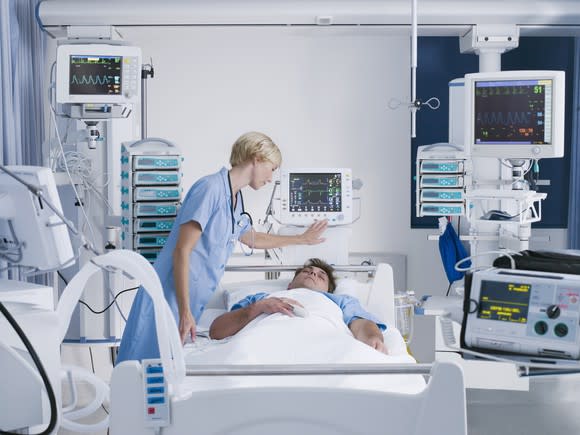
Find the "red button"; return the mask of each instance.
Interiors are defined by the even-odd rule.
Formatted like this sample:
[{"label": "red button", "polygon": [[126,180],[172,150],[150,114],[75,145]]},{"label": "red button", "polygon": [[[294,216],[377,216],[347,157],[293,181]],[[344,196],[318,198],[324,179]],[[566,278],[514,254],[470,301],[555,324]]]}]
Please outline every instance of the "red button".
[{"label": "red button", "polygon": [[155,408],[153,407],[149,407],[148,410],[148,414],[150,414],[150,415],[155,413]]}]

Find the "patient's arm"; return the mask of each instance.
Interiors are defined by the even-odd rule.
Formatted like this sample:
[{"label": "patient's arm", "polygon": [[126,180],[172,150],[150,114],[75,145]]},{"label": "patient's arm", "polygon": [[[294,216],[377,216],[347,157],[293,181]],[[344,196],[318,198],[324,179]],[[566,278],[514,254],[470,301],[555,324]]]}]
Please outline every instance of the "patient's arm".
[{"label": "patient's arm", "polygon": [[382,333],[376,324],[368,319],[356,318],[349,323],[349,328],[356,339],[366,344],[383,353],[387,353],[387,350],[384,344]]},{"label": "patient's arm", "polygon": [[222,339],[234,335],[259,315],[263,313],[270,314],[279,312],[290,316],[294,316],[293,311],[293,303],[302,306],[299,302],[289,298],[282,298],[272,297],[260,300],[243,308],[225,313],[217,317],[210,326],[210,337],[213,339]]}]

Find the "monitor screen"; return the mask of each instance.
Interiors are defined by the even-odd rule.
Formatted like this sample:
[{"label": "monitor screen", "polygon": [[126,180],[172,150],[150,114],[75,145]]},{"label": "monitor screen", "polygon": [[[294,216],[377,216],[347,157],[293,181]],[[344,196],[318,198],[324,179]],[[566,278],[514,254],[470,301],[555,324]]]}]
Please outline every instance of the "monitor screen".
[{"label": "monitor screen", "polygon": [[280,173],[281,199],[280,222],[285,225],[307,226],[311,224],[316,220],[328,219],[329,225],[343,225],[352,223],[352,181],[351,170],[346,168],[283,168]]},{"label": "monitor screen", "polygon": [[289,208],[291,212],[338,212],[342,211],[342,173],[290,173],[290,187]]},{"label": "monitor screen", "polygon": [[122,56],[86,55],[70,55],[69,91],[70,95],[117,95],[121,93],[122,85]]},{"label": "monitor screen", "polygon": [[499,143],[514,144],[538,144],[543,145],[552,143],[552,108],[551,104],[553,84],[553,80],[529,79],[531,80],[500,80],[476,81],[474,92],[474,108],[475,120],[474,133],[475,143],[482,144],[495,144]]},{"label": "monitor screen", "polygon": [[[141,51],[139,47],[113,44],[63,44],[57,46],[56,69],[56,103],[68,105],[86,104],[95,105],[136,104],[140,102],[141,84]],[[91,107],[91,115],[97,116],[97,110]],[[64,111],[69,114],[73,112],[69,110]],[[112,113],[108,110],[102,113]]]},{"label": "monitor screen", "polygon": [[466,143],[473,157],[492,157],[512,159],[537,159],[563,156],[564,144],[564,115],[565,111],[564,72],[558,71],[502,71],[500,72],[468,74],[465,77],[465,105]]},{"label": "monitor screen", "polygon": [[532,285],[528,283],[506,282],[500,281],[482,280],[481,286],[477,317],[484,319],[520,323],[526,323],[527,319]]}]

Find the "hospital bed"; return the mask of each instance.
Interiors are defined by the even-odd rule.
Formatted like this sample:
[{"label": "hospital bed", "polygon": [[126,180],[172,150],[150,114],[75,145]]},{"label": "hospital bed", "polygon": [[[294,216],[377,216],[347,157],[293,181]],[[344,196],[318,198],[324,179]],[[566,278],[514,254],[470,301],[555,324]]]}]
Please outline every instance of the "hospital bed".
[{"label": "hospital bed", "polygon": [[[284,352],[284,339],[278,349],[272,352],[277,358],[257,362],[253,360],[254,350],[243,341],[238,353],[246,348],[249,360],[229,361],[223,350],[234,342],[210,340],[202,336],[184,347],[183,357],[187,375],[176,385],[161,384],[170,390],[164,397],[169,407],[147,405],[152,396],[148,392],[148,370],[152,362],[126,361],[115,367],[111,380],[111,434],[145,434],[149,433],[178,434],[191,433],[214,434],[360,434],[434,434],[462,435],[467,433],[465,392],[461,368],[452,362],[438,362],[432,365],[416,364],[407,353],[405,343],[396,329],[389,327],[384,337],[390,355],[382,355],[362,343],[352,340],[362,347],[353,352],[343,351],[352,357],[332,363],[293,359],[293,351]],[[337,287],[337,292],[347,292],[357,297],[366,308],[390,325],[394,325],[394,297],[392,271],[389,265],[378,265],[373,282],[360,284],[345,280]],[[202,335],[213,319],[247,294],[263,291],[283,290],[289,281],[283,280],[265,281],[224,285],[200,320],[198,330]],[[375,353],[377,358],[355,360],[361,352]],[[152,413],[159,412],[161,417],[155,419]]]}]

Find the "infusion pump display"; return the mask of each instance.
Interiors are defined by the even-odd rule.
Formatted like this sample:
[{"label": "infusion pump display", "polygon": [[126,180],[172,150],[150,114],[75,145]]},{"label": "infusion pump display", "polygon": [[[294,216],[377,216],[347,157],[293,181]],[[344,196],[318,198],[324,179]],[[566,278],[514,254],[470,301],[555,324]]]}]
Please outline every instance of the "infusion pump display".
[{"label": "infusion pump display", "polygon": [[94,103],[124,104],[138,102],[140,95],[141,63],[141,50],[137,47],[118,45],[90,44],[69,44],[58,46],[57,51],[56,99],[58,104],[83,103],[89,104]]},{"label": "infusion pump display", "polygon": [[512,353],[535,355],[554,358],[580,358],[580,276],[531,271],[496,269],[474,273],[470,294],[470,311],[465,322],[465,344],[469,347],[483,348]]},{"label": "infusion pump display", "polygon": [[352,177],[350,169],[338,168],[306,168],[304,169],[286,169],[281,171],[281,213],[280,222],[286,225],[310,225],[315,220],[328,219],[330,225],[343,225],[352,223]]}]

